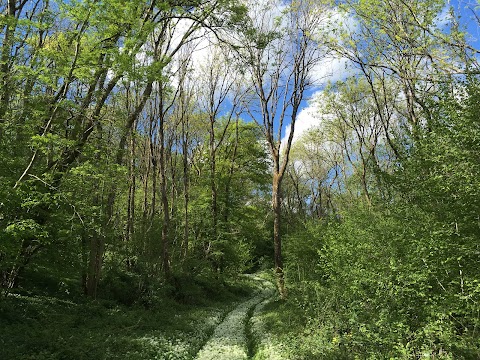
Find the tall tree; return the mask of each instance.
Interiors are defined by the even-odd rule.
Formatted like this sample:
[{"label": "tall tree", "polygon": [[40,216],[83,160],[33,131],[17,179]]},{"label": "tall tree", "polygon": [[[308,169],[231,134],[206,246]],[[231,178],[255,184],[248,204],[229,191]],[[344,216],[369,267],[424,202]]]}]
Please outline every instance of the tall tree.
[{"label": "tall tree", "polygon": [[200,87],[198,91],[201,108],[208,120],[208,130],[209,138],[208,142],[210,170],[211,212],[212,225],[211,230],[211,238],[206,247],[206,252],[207,256],[212,250],[213,243],[217,240],[219,215],[218,206],[217,163],[217,153],[225,138],[226,133],[235,114],[239,112],[240,102],[243,95],[238,85],[240,74],[229,70],[233,67],[231,53],[224,47],[216,46],[201,67],[201,72],[198,83]]},{"label": "tall tree", "polygon": [[[1,60],[0,117],[0,138],[4,133],[5,126],[15,130],[22,139],[22,152],[16,154],[17,166],[7,182],[21,198],[33,181],[41,199],[61,197],[65,177],[72,169],[86,160],[87,147],[94,142],[92,134],[100,133],[117,96],[122,93],[121,80],[137,82],[139,96],[119,128],[114,146],[117,150],[113,162],[123,167],[128,147],[128,139],[136,122],[152,94],[156,80],[160,79],[165,82],[164,68],[185,44],[202,35],[195,32],[202,28],[212,31],[238,23],[245,8],[228,1],[208,1],[196,4],[182,3],[171,5],[154,1],[130,1],[126,3],[117,0],[68,2],[57,5],[49,1],[12,1],[5,6],[1,5],[7,20],[2,28]],[[105,239],[101,236],[91,242],[90,266],[87,290],[90,295],[95,296],[105,249]],[[27,238],[20,240],[18,264],[26,264],[42,242],[25,232]],[[38,216],[32,216],[32,211],[23,211],[23,215],[41,228],[50,224],[54,206],[44,202]],[[114,212],[116,192],[111,188],[104,211],[106,218],[102,225],[105,230],[110,227]],[[5,220],[9,225],[17,222],[16,215]],[[16,278],[19,271],[13,271],[9,277]],[[141,58],[152,60],[139,65]],[[14,279],[5,282],[13,285]],[[21,124],[29,124],[24,129]]]},{"label": "tall tree", "polygon": [[[252,118],[261,125],[272,160],[272,209],[274,221],[273,234],[275,271],[279,293],[282,298],[286,297],[282,254],[281,223],[282,181],[286,171],[298,113],[308,90],[313,84],[312,72],[321,58],[322,52],[318,43],[314,38],[314,34],[323,24],[325,6],[321,3],[316,3],[305,0],[293,1],[286,6],[273,0],[251,6],[250,25],[245,31],[241,43],[241,53],[253,85],[253,97],[258,107],[250,107],[248,111]],[[285,128],[289,124],[290,130],[287,139],[283,141]]]}]

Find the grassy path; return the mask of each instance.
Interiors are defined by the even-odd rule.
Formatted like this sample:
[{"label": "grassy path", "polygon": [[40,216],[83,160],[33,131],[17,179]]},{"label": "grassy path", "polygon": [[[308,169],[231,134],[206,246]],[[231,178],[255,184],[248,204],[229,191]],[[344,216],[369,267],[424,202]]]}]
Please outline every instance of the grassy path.
[{"label": "grassy path", "polygon": [[212,336],[196,356],[195,360],[243,360],[251,358],[255,358],[255,346],[258,342],[255,326],[255,322],[252,322],[252,317],[256,312],[258,307],[273,296],[274,292],[274,287],[270,282],[255,276],[250,277],[258,283],[258,289],[251,298],[241,303],[227,315],[225,319],[216,327]]},{"label": "grassy path", "polygon": [[[200,305],[183,305],[168,299],[161,299],[152,307],[147,309],[141,306],[128,307],[109,302],[91,302],[79,303],[43,296],[12,295],[0,301],[0,360],[36,359],[60,360],[65,359],[90,360],[194,360],[248,360],[284,360],[276,355],[279,348],[269,336],[265,320],[268,314],[263,307],[274,299],[275,289],[273,283],[256,276],[250,275],[241,281],[243,292],[225,298]],[[253,293],[246,299],[247,289],[253,289]]]}]

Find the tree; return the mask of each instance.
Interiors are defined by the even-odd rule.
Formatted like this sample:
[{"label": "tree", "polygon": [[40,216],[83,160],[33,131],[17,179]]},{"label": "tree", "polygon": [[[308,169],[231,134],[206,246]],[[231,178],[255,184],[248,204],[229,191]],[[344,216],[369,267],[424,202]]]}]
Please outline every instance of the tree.
[{"label": "tree", "polygon": [[[438,89],[436,85],[446,73],[456,73],[464,71],[454,65],[460,59],[451,48],[439,43],[432,34],[444,32],[439,26],[438,17],[441,13],[444,2],[436,0],[425,2],[418,1],[407,3],[401,0],[388,2],[371,0],[367,1],[347,1],[341,5],[347,17],[353,18],[355,26],[340,28],[330,42],[331,48],[341,56],[351,61],[367,81],[372,91],[379,116],[385,130],[389,129],[389,117],[385,115],[385,110],[396,115],[397,120],[402,119],[405,123],[405,129],[410,137],[416,137],[416,133],[422,128],[428,128],[431,117],[429,101]],[[398,103],[385,102],[383,96],[388,93],[392,81],[399,87],[405,99]],[[394,136],[385,131],[391,147],[396,151],[396,155],[400,156],[399,150],[393,140]]]},{"label": "tree", "polygon": [[[321,4],[300,0],[284,6],[274,1],[251,6],[250,26],[244,32],[240,42],[241,56],[248,70],[248,74],[252,82],[253,99],[257,107],[250,106],[247,110],[252,118],[259,123],[263,131],[272,161],[272,207],[274,222],[273,234],[275,270],[279,292],[282,298],[286,297],[283,266],[281,232],[280,227],[281,221],[282,181],[286,171],[298,113],[307,91],[313,84],[312,73],[322,54],[319,44],[314,38],[315,31],[321,27],[325,7]],[[282,142],[284,131],[288,121],[290,128],[290,132],[286,141]]]},{"label": "tree", "polygon": [[[324,118],[323,125],[331,140],[341,146],[342,160],[348,164],[350,179],[355,178],[367,203],[371,205],[372,199],[372,191],[380,190],[376,183],[384,172],[392,172],[391,159],[396,158],[397,144],[392,148],[391,136],[400,134],[401,124],[391,110],[394,104],[401,101],[401,91],[393,84],[383,81],[379,84],[373,83],[377,91],[373,92],[369,82],[362,77],[358,79],[352,77],[343,82],[339,82],[327,88],[324,93],[324,103],[319,108],[320,116]],[[381,99],[377,96],[381,94]],[[383,126],[388,123],[388,127]]]},{"label": "tree", "polygon": [[212,53],[201,67],[201,73],[198,79],[199,88],[198,93],[202,111],[206,116],[208,120],[208,130],[209,138],[208,142],[210,170],[211,212],[212,225],[211,232],[211,238],[206,247],[205,251],[207,255],[212,251],[213,242],[217,241],[218,233],[218,195],[217,172],[217,153],[223,142],[228,129],[234,116],[241,112],[240,105],[241,107],[242,92],[238,84],[241,82],[240,77],[238,73],[229,71],[233,65],[231,57],[228,50],[217,45],[213,47]]},{"label": "tree", "polygon": [[[0,139],[11,143],[17,135],[23,140],[15,146],[16,167],[6,181],[22,201],[28,202],[34,186],[36,196],[42,204],[35,216],[30,210],[19,211],[36,229],[50,226],[56,203],[49,200],[61,198],[65,176],[74,168],[86,161],[87,148],[96,134],[100,134],[110,111],[118,104],[115,100],[123,91],[122,81],[137,82],[137,97],[134,105],[126,110],[123,124],[117,124],[118,137],[113,145],[116,150],[113,162],[123,167],[128,149],[128,140],[159,79],[165,84],[165,67],[184,45],[199,36],[198,29],[213,31],[236,24],[244,12],[244,7],[227,1],[216,2],[167,4],[154,1],[131,1],[127,3],[115,0],[65,3],[57,6],[48,1],[27,2],[11,0],[4,8],[6,21],[2,27],[0,96],[2,100],[0,107],[0,138],[7,129],[9,139]],[[102,231],[99,237],[90,239],[90,267],[87,278],[89,295],[95,296],[101,270],[106,240]],[[26,231],[24,240],[18,232],[18,265],[13,268],[23,268],[44,241]],[[109,194],[101,227],[108,228],[114,216],[116,189],[112,188]],[[3,283],[14,284],[19,271],[2,270],[1,274],[13,278]],[[18,222],[15,214],[5,219],[6,225]],[[43,238],[51,238],[53,234],[46,235],[41,231]],[[152,61],[140,64],[142,58]],[[18,133],[12,136],[9,128]]]}]

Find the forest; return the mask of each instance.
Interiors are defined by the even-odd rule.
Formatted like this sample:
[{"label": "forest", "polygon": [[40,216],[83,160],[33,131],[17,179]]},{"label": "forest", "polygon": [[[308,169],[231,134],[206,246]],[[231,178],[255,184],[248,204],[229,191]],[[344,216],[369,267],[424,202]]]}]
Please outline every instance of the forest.
[{"label": "forest", "polygon": [[474,0],[241,0],[5,0],[0,2],[0,359],[220,359],[291,360],[340,359],[480,359],[480,39],[480,3]]}]

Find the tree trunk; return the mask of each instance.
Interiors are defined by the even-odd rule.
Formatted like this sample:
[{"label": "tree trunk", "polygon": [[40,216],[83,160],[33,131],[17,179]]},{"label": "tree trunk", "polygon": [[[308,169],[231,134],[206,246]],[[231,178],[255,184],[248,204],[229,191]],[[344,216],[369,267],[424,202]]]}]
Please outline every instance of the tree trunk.
[{"label": "tree trunk", "polygon": [[13,43],[13,39],[17,21],[12,22],[12,19],[16,19],[16,9],[17,11],[15,0],[8,0],[7,11],[7,18],[8,20],[5,26],[2,48],[2,52],[0,66],[2,76],[1,78],[0,109],[0,123],[5,122],[4,118],[7,110],[11,92],[9,84],[10,80],[10,61],[11,51]]},{"label": "tree trunk", "polygon": [[[151,165],[151,157],[149,143],[151,140],[150,136],[145,139],[144,150],[144,155],[145,169],[143,183],[143,194],[142,217],[142,250],[145,255],[146,252],[146,235],[147,231],[148,209],[148,202],[149,180]],[[150,135],[150,129],[149,132]]]},{"label": "tree trunk", "polygon": [[[210,139],[209,143],[210,157],[210,176],[211,198],[211,205],[212,227],[212,237],[209,242],[215,241],[217,237],[217,224],[218,220],[217,199],[216,171],[216,158],[215,137],[215,133],[214,124],[215,120],[213,117],[210,121]],[[208,247],[210,250],[211,246]]]},{"label": "tree trunk", "polygon": [[[170,222],[167,184],[166,169],[165,142],[165,118],[163,110],[163,104],[162,93],[160,93],[160,109],[159,136],[160,156],[159,160],[161,184],[160,183],[161,191],[161,198],[163,214],[163,223],[161,236],[162,252],[162,263],[165,276],[167,280],[171,278],[169,251],[169,234]],[[163,86],[160,83],[160,88]]]},{"label": "tree trunk", "polygon": [[188,133],[186,127],[188,126],[186,123],[186,119],[182,117],[182,136],[183,168],[183,180],[184,202],[184,210],[183,208],[184,216],[184,230],[182,246],[183,252],[183,260],[186,260],[188,256],[189,238],[189,218],[188,214],[189,196],[189,177],[188,154]]},{"label": "tree trunk", "polygon": [[14,265],[10,269],[5,271],[1,273],[2,277],[1,279],[2,283],[1,284],[6,294],[8,291],[18,286],[18,281],[20,274],[24,271],[26,267],[32,259],[33,255],[39,251],[41,247],[37,245],[34,245],[33,239],[26,239],[22,241],[21,248],[18,254]]},{"label": "tree trunk", "polygon": [[101,270],[102,266],[105,242],[104,236],[97,234],[90,239],[90,252],[88,269],[87,278],[86,291],[86,295],[95,299],[96,299],[97,295],[98,286],[101,274]]},{"label": "tree trunk", "polygon": [[235,126],[235,140],[234,147],[231,160],[231,164],[229,170],[228,177],[226,181],[225,190],[225,202],[224,219],[224,223],[227,224],[229,219],[231,203],[230,196],[230,189],[234,173],[235,167],[235,162],[237,158],[238,147],[239,143],[239,118],[237,115]]},{"label": "tree trunk", "polygon": [[127,243],[126,246],[130,246],[128,244],[133,238],[134,233],[135,205],[135,190],[136,186],[135,165],[135,134],[134,136],[135,123],[131,129],[130,142],[130,158],[129,167],[130,177],[128,195],[127,219],[126,240]]},{"label": "tree trunk", "polygon": [[274,227],[273,231],[274,243],[274,261],[275,273],[277,281],[277,287],[281,298],[285,299],[287,295],[285,286],[284,275],[282,252],[281,233],[280,224],[281,226],[281,182],[282,178],[276,171],[273,176],[272,199],[272,206],[274,217]]}]

